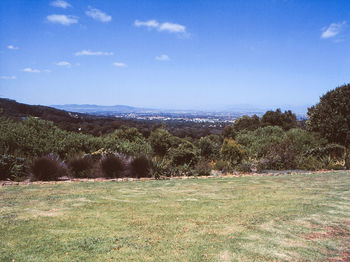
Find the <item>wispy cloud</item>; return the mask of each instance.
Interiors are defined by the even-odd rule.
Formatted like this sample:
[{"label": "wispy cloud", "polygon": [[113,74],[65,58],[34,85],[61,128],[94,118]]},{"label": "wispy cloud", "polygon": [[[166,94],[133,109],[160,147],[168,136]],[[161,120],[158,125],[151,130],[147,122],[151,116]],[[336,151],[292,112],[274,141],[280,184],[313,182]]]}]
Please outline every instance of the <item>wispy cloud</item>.
[{"label": "wispy cloud", "polygon": [[57,66],[67,67],[71,67],[71,64],[69,62],[65,61],[62,61],[55,63]]},{"label": "wispy cloud", "polygon": [[124,63],[120,62],[114,62],[113,65],[117,67],[126,67],[128,66]]},{"label": "wispy cloud", "polygon": [[74,16],[61,15],[55,14],[53,14],[46,17],[48,21],[52,23],[57,23],[66,26],[68,26],[72,24],[78,23],[78,18]]},{"label": "wispy cloud", "polygon": [[23,70],[24,72],[33,73],[40,73],[40,70],[39,69],[25,68]]},{"label": "wispy cloud", "polygon": [[0,79],[7,80],[15,80],[16,78],[16,76],[0,76]]},{"label": "wispy cloud", "polygon": [[180,34],[187,34],[186,29],[186,28],[184,25],[173,23],[168,22],[160,23],[158,21],[154,20],[143,21],[135,20],[134,22],[134,26],[139,27],[145,27],[149,29],[156,29],[161,32],[166,32]]},{"label": "wispy cloud", "polygon": [[52,71],[48,69],[44,69],[43,72],[48,73],[50,73]]},{"label": "wispy cloud", "polygon": [[157,28],[159,27],[159,23],[155,20],[142,21],[136,20],[135,19],[134,25],[137,27],[146,27],[150,29],[151,28]]},{"label": "wispy cloud", "polygon": [[57,0],[52,2],[51,1],[51,6],[57,7],[59,8],[63,8],[65,9],[72,6],[67,2],[62,0]]},{"label": "wispy cloud", "polygon": [[108,15],[102,11],[98,9],[90,7],[89,6],[89,10],[85,12],[86,15],[96,20],[103,22],[110,22],[112,20],[112,16]]},{"label": "wispy cloud", "polygon": [[186,33],[186,27],[182,25],[173,23],[165,22],[166,23],[162,23],[159,28],[159,31],[166,31],[172,33]]},{"label": "wispy cloud", "polygon": [[155,60],[162,61],[169,61],[170,59],[168,55],[164,54],[163,54],[159,56],[157,56],[156,55]]},{"label": "wispy cloud", "polygon": [[87,50],[83,50],[78,52],[77,53],[76,51],[75,56],[111,56],[115,54],[112,52],[93,51]]},{"label": "wispy cloud", "polygon": [[12,45],[8,45],[8,47],[7,48],[11,50],[17,50],[20,48]]},{"label": "wispy cloud", "polygon": [[346,21],[342,21],[344,22],[337,23],[333,23],[328,26],[329,27],[324,27],[322,30],[321,38],[326,39],[331,38],[336,36],[341,32],[343,28],[346,24]]}]

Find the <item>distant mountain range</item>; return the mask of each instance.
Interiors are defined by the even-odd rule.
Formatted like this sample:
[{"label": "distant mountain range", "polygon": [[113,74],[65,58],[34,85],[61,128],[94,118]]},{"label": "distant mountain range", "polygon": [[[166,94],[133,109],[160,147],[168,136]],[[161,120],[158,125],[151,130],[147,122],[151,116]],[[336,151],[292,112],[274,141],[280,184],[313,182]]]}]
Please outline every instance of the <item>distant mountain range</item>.
[{"label": "distant mountain range", "polygon": [[255,106],[247,104],[236,105],[229,107],[221,107],[221,109],[212,109],[214,110],[207,109],[193,110],[165,109],[161,109],[140,107],[136,107],[124,105],[105,106],[101,105],[81,104],[67,104],[63,105],[52,105],[51,107],[62,110],[81,113],[85,113],[97,115],[105,115],[139,113],[199,113],[203,114],[212,113],[221,113],[245,114],[251,115],[254,114],[260,115],[264,114],[267,110],[274,110],[280,107],[282,111],[287,110],[291,110],[295,113],[300,116],[305,116],[307,111],[308,106],[294,106],[290,105],[278,106]]},{"label": "distant mountain range", "polygon": [[155,112],[160,110],[151,109],[147,108],[141,108],[124,105],[104,106],[99,105],[81,104],[83,105],[75,104],[66,104],[64,105],[53,105],[50,107],[67,111],[82,113],[96,114],[100,114],[104,112],[107,113],[130,113],[151,112]]}]

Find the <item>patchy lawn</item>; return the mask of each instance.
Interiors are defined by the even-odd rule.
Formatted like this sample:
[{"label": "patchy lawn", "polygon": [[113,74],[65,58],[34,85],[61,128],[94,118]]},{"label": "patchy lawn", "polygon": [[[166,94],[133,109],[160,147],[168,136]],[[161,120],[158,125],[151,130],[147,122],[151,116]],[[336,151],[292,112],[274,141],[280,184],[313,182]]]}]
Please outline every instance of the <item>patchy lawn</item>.
[{"label": "patchy lawn", "polygon": [[350,172],[330,172],[321,174],[289,175],[270,177],[237,177],[182,180],[116,182],[90,182],[34,185],[6,186],[0,187],[0,261],[179,261],[350,261]]}]

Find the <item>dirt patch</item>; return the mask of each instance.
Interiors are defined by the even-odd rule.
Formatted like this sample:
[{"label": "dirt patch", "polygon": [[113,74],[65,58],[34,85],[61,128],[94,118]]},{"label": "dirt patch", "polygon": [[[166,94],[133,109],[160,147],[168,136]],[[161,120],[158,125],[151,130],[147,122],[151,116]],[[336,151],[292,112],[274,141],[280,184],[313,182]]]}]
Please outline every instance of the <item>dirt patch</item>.
[{"label": "dirt patch", "polygon": [[350,229],[346,228],[348,227],[338,226],[325,226],[324,228],[323,226],[323,231],[319,232],[315,232],[308,234],[305,238],[305,239],[310,240],[316,239],[333,238],[343,238],[349,241],[350,244]]},{"label": "dirt patch", "polygon": [[350,262],[350,229],[349,224],[350,226],[350,220],[348,221],[342,221],[341,224],[343,226],[326,226],[322,227],[321,232],[314,232],[306,236],[305,239],[313,241],[313,240],[330,239],[335,239],[339,240],[340,246],[339,244],[338,251],[335,257],[328,259],[328,261],[335,262]]}]

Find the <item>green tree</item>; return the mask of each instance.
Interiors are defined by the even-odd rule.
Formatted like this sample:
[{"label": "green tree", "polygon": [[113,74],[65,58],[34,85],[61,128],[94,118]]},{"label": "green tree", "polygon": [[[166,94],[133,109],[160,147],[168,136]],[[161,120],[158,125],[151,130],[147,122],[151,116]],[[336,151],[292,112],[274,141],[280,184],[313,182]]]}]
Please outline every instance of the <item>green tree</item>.
[{"label": "green tree", "polygon": [[349,169],[349,158],[350,136],[350,84],[347,84],[330,91],[321,97],[319,103],[308,109],[308,115],[309,119],[307,122],[307,128],[312,131],[319,132],[322,136],[326,138],[331,142],[337,143],[345,147],[345,167]]},{"label": "green tree", "polygon": [[279,126],[283,128],[285,130],[289,130],[289,129],[298,127],[298,123],[296,119],[296,115],[289,110],[282,113],[280,109],[275,110],[277,111],[267,111],[263,116],[261,119],[261,125],[262,127],[271,126]]},{"label": "green tree", "polygon": [[213,134],[208,136],[202,137],[200,138],[198,144],[201,156],[207,159],[214,159],[219,157],[221,144],[222,144],[222,141],[218,135],[213,135]]},{"label": "green tree", "polygon": [[244,151],[243,147],[239,144],[234,139],[230,138],[226,138],[224,141],[220,150],[221,155],[224,160],[229,162],[231,166],[233,166],[239,164],[242,160],[244,155]]},{"label": "green tree", "polygon": [[172,144],[172,136],[167,130],[159,128],[151,132],[151,133],[148,139],[154,153],[159,156],[164,156],[170,148]]},{"label": "green tree", "polygon": [[223,136],[227,138],[235,138],[236,135],[240,132],[245,130],[249,131],[253,131],[260,127],[260,120],[258,116],[257,115],[249,116],[245,115],[235,120],[233,124],[231,125],[226,126],[223,131]]},{"label": "green tree", "polygon": [[198,149],[190,142],[182,139],[182,143],[175,147],[175,146],[171,148],[170,149],[167,153],[166,158],[170,159],[172,164],[175,166],[186,165],[192,166],[196,164],[198,160]]}]

